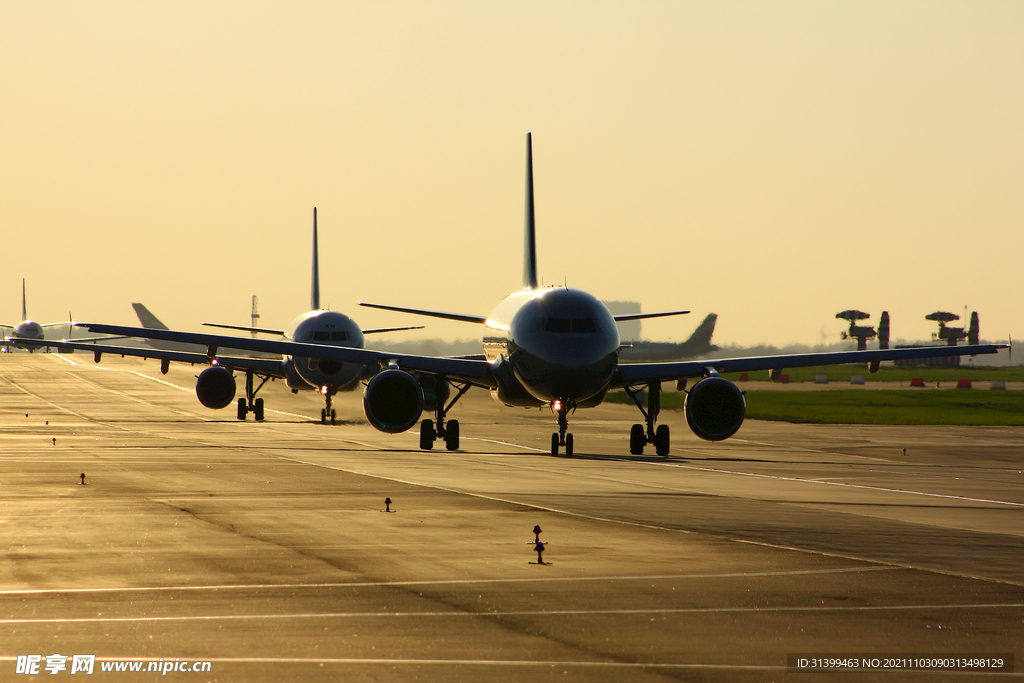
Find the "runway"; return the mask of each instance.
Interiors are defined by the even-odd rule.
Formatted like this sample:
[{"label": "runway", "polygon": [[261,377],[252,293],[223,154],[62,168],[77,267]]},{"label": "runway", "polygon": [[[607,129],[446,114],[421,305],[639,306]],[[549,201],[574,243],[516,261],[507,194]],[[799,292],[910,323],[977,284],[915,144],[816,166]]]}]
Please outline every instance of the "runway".
[{"label": "runway", "polygon": [[[790,655],[1013,655],[1014,672],[1024,667],[1024,428],[817,426],[747,421],[734,439],[711,445],[690,434],[681,413],[663,413],[674,439],[670,458],[628,455],[628,430],[640,413],[624,405],[606,405],[570,416],[577,455],[557,458],[545,452],[555,418],[547,411],[503,408],[475,389],[449,415],[461,422],[461,451],[419,451],[416,430],[394,436],[377,432],[363,420],[359,393],[335,398],[341,425],[319,425],[320,397],[289,393],[281,381],[264,387],[267,421],[235,421],[233,408],[211,412],[196,401],[193,378],[202,368],[178,365],[160,376],[158,363],[104,356],[15,353],[0,355],[0,528],[6,552],[0,567],[0,680],[34,680],[15,673],[17,655],[96,654],[96,676],[128,680],[279,681],[636,681],[681,680],[720,681],[836,680],[835,673],[787,669]],[[1024,679],[1024,676],[963,671],[959,673],[878,671],[847,674],[859,681]],[[101,662],[210,661],[210,672],[103,674]],[[533,545],[535,524],[548,544],[540,566]]]}]

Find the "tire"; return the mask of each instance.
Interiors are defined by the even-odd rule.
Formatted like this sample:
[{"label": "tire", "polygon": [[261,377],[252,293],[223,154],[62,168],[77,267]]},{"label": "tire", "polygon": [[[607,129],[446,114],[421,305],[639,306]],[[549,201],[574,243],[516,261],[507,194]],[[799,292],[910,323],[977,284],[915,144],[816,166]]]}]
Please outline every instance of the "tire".
[{"label": "tire", "polygon": [[634,455],[643,455],[645,440],[644,426],[639,424],[634,424],[631,429],[630,434],[630,453]]},{"label": "tire", "polygon": [[456,420],[450,420],[445,431],[445,444],[448,451],[458,451],[460,438],[460,431],[459,422]]},{"label": "tire", "polygon": [[660,456],[668,456],[670,449],[670,440],[669,425],[661,425],[656,429],[655,440],[656,453]]},{"label": "tire", "polygon": [[336,424],[336,411],[335,409],[331,409],[330,416],[330,421],[332,425]]},{"label": "tire", "polygon": [[321,411],[321,422],[322,424],[326,424],[326,417],[327,417],[325,408],[324,407]]},{"label": "tire", "polygon": [[261,423],[264,419],[264,400],[261,398],[257,398],[255,401],[254,412],[255,420]]},{"label": "tire", "polygon": [[557,433],[552,433],[551,442],[551,455],[558,455],[559,449],[559,437]]},{"label": "tire", "polygon": [[420,436],[420,448],[423,450],[432,450],[435,438],[435,431],[432,421],[428,419],[424,419],[421,423]]},{"label": "tire", "polygon": [[573,456],[573,436],[571,433],[566,435],[566,439],[565,452],[566,456]]},{"label": "tire", "polygon": [[245,398],[239,398],[237,402],[237,419],[245,421],[248,411]]}]

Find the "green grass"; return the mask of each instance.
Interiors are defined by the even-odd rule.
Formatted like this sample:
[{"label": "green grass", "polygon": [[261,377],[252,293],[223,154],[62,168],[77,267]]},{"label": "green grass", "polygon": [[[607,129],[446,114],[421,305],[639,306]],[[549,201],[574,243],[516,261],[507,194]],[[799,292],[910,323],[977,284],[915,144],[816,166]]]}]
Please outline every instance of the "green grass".
[{"label": "green grass", "polygon": [[[869,383],[875,381],[909,383],[910,379],[916,377],[922,378],[929,384],[940,382],[954,382],[959,379],[968,379],[981,382],[996,380],[1011,382],[1024,381],[1024,367],[1018,366],[995,367],[989,366],[974,366],[966,361],[963,366],[956,368],[935,368],[924,366],[908,367],[883,366],[875,373],[869,373],[865,366],[843,365],[824,366],[788,369],[782,371],[789,376],[791,382],[813,382],[816,375],[826,375],[831,382],[841,382],[848,383],[852,376],[860,375]],[[768,371],[748,373],[749,379],[757,381],[768,380]],[[734,381],[739,381],[739,373],[731,373],[722,375]]]},{"label": "green grass", "polygon": [[[747,417],[753,419],[822,424],[940,425],[1024,426],[1024,392],[979,390],[860,390],[787,391],[769,390],[754,390],[746,392]],[[662,409],[683,409],[684,393],[662,393]],[[607,396],[612,402],[628,402],[627,397],[621,391]]]}]

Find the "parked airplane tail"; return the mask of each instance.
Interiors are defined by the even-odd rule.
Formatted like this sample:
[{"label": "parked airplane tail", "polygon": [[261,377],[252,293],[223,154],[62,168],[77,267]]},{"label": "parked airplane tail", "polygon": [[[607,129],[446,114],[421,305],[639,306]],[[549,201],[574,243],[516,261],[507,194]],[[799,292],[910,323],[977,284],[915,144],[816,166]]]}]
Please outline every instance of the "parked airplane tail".
[{"label": "parked airplane tail", "polygon": [[23,321],[28,320],[27,312],[25,284],[25,280],[24,277],[22,282],[23,288],[23,306],[22,319]]},{"label": "parked airplane tail", "polygon": [[877,334],[879,342],[879,348],[884,350],[889,348],[890,334],[890,318],[887,311],[883,311],[881,315]]},{"label": "parked airplane tail", "polygon": [[970,322],[968,333],[968,344],[975,345],[979,344],[980,336],[979,320],[977,312],[972,312]]},{"label": "parked airplane tail", "polygon": [[690,355],[695,356],[715,351],[719,348],[711,342],[717,320],[717,314],[713,313],[709,313],[702,322],[691,335],[683,344]]},{"label": "parked airplane tail", "polygon": [[133,303],[132,305],[142,325],[146,328],[167,330],[169,328],[163,323],[141,303]]},{"label": "parked airplane tail", "polygon": [[534,187],[533,178],[532,149],[532,133],[528,132],[527,137],[526,201],[525,222],[524,265],[524,289],[536,289],[538,285],[535,234]]},{"label": "parked airplane tail", "polygon": [[315,311],[320,309],[320,296],[319,279],[318,256],[317,219],[317,210],[314,206],[313,246],[312,267],[311,298],[311,310]]}]

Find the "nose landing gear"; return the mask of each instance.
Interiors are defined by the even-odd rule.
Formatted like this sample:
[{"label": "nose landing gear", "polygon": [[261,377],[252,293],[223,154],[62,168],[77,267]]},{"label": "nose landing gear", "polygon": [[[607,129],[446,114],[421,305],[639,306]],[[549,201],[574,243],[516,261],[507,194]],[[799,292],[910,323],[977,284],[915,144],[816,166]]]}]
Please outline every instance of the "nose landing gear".
[{"label": "nose landing gear", "polygon": [[325,385],[320,390],[325,399],[325,408],[321,410],[321,423],[326,424],[329,418],[331,425],[336,424],[336,411],[332,407],[332,397],[334,392],[330,387]]},{"label": "nose landing gear", "polygon": [[564,447],[566,456],[573,456],[573,434],[567,433],[568,421],[567,417],[569,412],[575,410],[575,405],[558,400],[554,400],[551,405],[552,410],[557,414],[559,431],[551,434],[551,455],[558,455],[560,447]]}]

